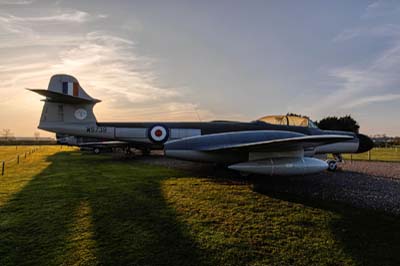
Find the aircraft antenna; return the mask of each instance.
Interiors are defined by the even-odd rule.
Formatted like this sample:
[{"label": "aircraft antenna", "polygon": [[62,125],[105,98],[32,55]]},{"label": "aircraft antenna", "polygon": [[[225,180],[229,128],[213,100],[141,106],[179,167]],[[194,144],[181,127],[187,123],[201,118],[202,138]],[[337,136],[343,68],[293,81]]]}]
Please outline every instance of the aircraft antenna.
[{"label": "aircraft antenna", "polygon": [[198,112],[196,107],[194,105],[194,110],[196,114],[199,121],[202,122],[201,118]]}]

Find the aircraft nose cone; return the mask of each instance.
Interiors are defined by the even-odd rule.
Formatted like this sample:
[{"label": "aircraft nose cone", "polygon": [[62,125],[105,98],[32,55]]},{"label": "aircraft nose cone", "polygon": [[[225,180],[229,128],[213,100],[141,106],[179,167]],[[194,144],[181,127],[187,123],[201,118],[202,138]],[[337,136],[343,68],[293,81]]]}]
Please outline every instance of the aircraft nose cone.
[{"label": "aircraft nose cone", "polygon": [[366,152],[372,149],[374,145],[373,141],[367,136],[362,134],[357,134],[357,136],[359,140],[359,146],[357,152],[357,153],[361,153]]}]

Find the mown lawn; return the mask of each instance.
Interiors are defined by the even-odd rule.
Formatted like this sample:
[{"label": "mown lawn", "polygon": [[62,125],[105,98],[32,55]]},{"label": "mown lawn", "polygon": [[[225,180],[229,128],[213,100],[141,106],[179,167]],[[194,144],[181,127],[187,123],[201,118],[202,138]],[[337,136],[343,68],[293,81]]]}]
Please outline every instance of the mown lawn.
[{"label": "mown lawn", "polygon": [[24,158],[26,152],[27,154],[36,148],[40,147],[39,146],[35,147],[36,146],[0,146],[0,162],[5,161],[16,160],[17,155],[20,155],[22,159],[23,158]]},{"label": "mown lawn", "polygon": [[379,161],[400,162],[400,147],[394,148],[375,148],[370,151],[370,155],[368,152],[357,154],[345,154],[343,159],[350,160],[351,157],[354,160],[366,160]]},{"label": "mown lawn", "polygon": [[253,188],[252,184],[236,178],[202,178],[162,167],[140,164],[130,160],[117,160],[108,155],[99,156],[83,154],[77,151],[60,152],[54,148],[44,148],[0,179],[0,265],[400,265],[400,223],[399,218],[365,210],[360,210],[329,202],[314,202],[307,199],[294,198],[284,192],[271,194]]}]

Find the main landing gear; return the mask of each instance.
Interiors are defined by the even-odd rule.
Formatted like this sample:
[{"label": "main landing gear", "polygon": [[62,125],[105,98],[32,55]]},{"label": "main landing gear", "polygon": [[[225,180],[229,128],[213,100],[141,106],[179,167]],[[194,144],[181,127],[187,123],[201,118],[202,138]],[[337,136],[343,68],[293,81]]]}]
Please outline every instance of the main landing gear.
[{"label": "main landing gear", "polygon": [[326,161],[328,164],[328,171],[335,172],[337,170],[338,164],[344,162],[343,158],[341,154],[333,154],[334,159],[331,159]]},{"label": "main landing gear", "polygon": [[97,154],[96,155],[103,153],[106,153],[113,152],[113,149],[112,148],[104,147],[94,147],[92,150],[93,154]]},{"label": "main landing gear", "polygon": [[142,148],[144,149],[140,149],[142,153],[143,156],[149,156],[151,152],[151,149],[147,148]]}]

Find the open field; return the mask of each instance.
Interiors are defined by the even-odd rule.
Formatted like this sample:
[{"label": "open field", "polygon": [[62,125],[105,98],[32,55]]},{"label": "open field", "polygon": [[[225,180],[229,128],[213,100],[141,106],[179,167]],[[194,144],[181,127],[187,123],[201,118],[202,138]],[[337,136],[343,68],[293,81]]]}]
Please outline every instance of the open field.
[{"label": "open field", "polygon": [[31,151],[36,147],[33,146],[0,146],[0,162],[3,161],[9,161],[16,160],[16,156],[18,155],[22,156],[26,153],[30,152]]},{"label": "open field", "polygon": [[[236,177],[200,177],[183,171],[136,161],[116,159],[109,155],[89,155],[76,151],[60,151],[59,146],[42,148],[17,167],[9,171],[0,181],[0,265],[195,265],[400,265],[400,217],[365,209],[354,208],[338,202],[315,200],[279,193],[266,193],[254,188],[253,183]],[[268,181],[269,188],[275,185]]]},{"label": "open field", "polygon": [[396,147],[398,148],[375,148],[370,151],[370,156],[367,152],[359,154],[348,155],[344,155],[344,159],[348,160],[351,158],[354,160],[364,160],[381,161],[385,161],[400,162],[400,147]]}]

